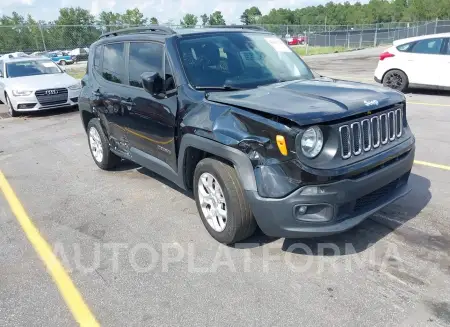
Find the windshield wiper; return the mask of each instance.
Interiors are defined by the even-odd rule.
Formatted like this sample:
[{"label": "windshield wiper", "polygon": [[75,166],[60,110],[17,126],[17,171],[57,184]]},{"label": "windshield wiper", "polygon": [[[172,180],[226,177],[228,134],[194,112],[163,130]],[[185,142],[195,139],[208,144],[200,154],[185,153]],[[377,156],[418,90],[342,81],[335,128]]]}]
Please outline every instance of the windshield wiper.
[{"label": "windshield wiper", "polygon": [[245,90],[246,88],[235,87],[233,86],[228,85],[224,85],[222,86],[199,86],[195,87],[195,89],[200,90],[221,90],[230,91],[241,90]]}]

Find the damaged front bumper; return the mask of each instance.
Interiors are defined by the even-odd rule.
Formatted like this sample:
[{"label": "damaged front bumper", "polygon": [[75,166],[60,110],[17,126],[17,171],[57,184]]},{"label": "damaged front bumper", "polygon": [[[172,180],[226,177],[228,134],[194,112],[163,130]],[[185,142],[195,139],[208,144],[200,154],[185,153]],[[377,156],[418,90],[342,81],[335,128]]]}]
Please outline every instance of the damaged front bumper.
[{"label": "damaged front bumper", "polygon": [[394,161],[383,167],[366,174],[348,178],[325,184],[309,185],[298,189],[283,198],[271,198],[261,197],[257,191],[247,190],[246,195],[259,226],[266,235],[277,237],[312,237],[339,233],[352,228],[360,223],[365,219],[389,204],[406,195],[410,190],[407,183],[414,160],[414,145],[400,157],[397,157]]}]

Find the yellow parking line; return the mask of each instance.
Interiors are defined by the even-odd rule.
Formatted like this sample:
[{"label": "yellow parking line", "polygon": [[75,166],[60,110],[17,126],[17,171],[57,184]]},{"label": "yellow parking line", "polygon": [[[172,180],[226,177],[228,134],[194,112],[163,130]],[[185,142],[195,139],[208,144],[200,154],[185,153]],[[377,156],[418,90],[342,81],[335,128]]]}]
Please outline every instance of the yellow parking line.
[{"label": "yellow parking line", "polygon": [[450,166],[438,164],[422,161],[415,160],[414,163],[420,165],[428,166],[430,167],[437,168],[445,170],[449,170],[450,172]]},{"label": "yellow parking line", "polygon": [[50,246],[40,234],[38,230],[34,225],[2,172],[0,170],[0,189],[3,193],[11,209],[30,242],[41,259],[44,263],[57,286],[59,291],[73,315],[75,319],[81,327],[99,327],[99,324],[84,301],[80,293],[77,289],[62,265],[52,251]]},{"label": "yellow parking line", "polygon": [[448,107],[450,107],[450,104],[446,104],[430,103],[417,102],[411,101],[407,101],[408,104],[422,105],[431,106]]}]

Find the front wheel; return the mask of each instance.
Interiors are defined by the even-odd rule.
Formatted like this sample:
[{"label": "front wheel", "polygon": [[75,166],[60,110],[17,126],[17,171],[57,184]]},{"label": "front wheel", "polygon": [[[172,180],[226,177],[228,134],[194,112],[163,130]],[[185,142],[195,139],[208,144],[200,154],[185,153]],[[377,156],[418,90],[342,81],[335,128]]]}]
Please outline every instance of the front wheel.
[{"label": "front wheel", "polygon": [[61,60],[59,64],[63,66],[67,65],[66,64],[66,61],[62,60]]},{"label": "front wheel", "polygon": [[119,164],[121,160],[118,156],[111,152],[108,140],[102,129],[99,118],[94,118],[89,121],[87,128],[89,145],[91,154],[94,160],[98,167],[104,170],[108,170],[114,168]]},{"label": "front wheel", "polygon": [[387,87],[403,92],[407,89],[408,85],[408,78],[406,74],[402,71],[398,70],[392,70],[387,72],[383,78],[383,86]]},{"label": "front wheel", "polygon": [[5,97],[5,98],[8,109],[8,112],[11,117],[16,117],[18,116],[18,112],[14,109],[12,104],[7,94]]},{"label": "front wheel", "polygon": [[196,167],[194,175],[194,195],[197,207],[203,223],[205,227],[213,238],[221,243],[228,244],[232,244],[245,239],[253,234],[257,226],[250,207],[246,199],[235,169],[231,166],[219,160],[207,158],[200,161]]}]

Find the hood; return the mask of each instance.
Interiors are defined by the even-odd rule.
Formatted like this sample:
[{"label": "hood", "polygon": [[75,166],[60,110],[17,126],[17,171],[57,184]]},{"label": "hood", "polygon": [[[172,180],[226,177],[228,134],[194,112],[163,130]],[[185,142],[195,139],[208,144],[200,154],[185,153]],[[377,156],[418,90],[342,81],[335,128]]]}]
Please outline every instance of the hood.
[{"label": "hood", "polygon": [[337,80],[325,78],[311,80],[295,81],[269,85],[247,90],[228,92],[210,92],[207,98],[210,101],[246,108],[279,116],[295,122],[301,125],[324,122],[339,119],[384,107],[404,101],[404,95],[396,91],[386,88],[362,83]]},{"label": "hood", "polygon": [[54,88],[67,87],[76,84],[77,80],[65,73],[55,74],[40,75],[21,77],[4,79],[4,81],[10,89],[29,90],[33,90]]}]

